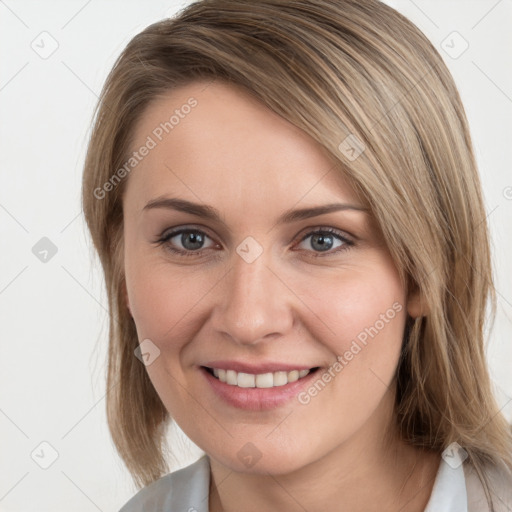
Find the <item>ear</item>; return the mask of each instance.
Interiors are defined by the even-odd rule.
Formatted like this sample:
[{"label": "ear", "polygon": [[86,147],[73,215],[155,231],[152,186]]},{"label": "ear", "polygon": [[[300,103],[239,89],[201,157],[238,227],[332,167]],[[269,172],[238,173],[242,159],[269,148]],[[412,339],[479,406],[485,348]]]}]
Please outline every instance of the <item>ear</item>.
[{"label": "ear", "polygon": [[422,296],[421,291],[416,283],[411,283],[407,299],[407,312],[412,318],[416,318],[429,315],[428,305],[424,299],[423,294]]}]

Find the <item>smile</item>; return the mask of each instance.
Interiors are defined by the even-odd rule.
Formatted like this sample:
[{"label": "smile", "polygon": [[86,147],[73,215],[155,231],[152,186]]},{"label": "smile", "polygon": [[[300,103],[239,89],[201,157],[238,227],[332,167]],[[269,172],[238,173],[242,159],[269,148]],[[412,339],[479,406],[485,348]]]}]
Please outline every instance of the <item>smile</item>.
[{"label": "smile", "polygon": [[316,370],[317,368],[302,370],[280,371],[257,374],[253,374],[218,368],[206,368],[207,371],[220,381],[231,386],[236,386],[242,388],[270,388],[283,386],[296,381],[306,376],[311,372]]},{"label": "smile", "polygon": [[225,405],[248,411],[267,411],[283,406],[288,403],[299,403],[293,399],[315,379],[321,367],[307,367],[307,365],[291,364],[280,362],[269,362],[251,363],[225,360],[212,362],[197,367],[205,380],[208,388],[213,392],[212,403]]}]

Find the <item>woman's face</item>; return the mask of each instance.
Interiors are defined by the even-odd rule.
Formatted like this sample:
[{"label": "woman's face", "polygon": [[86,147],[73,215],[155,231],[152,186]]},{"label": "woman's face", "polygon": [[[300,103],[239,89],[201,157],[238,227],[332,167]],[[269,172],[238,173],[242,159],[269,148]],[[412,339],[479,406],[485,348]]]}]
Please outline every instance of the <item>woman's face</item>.
[{"label": "woman's face", "polygon": [[[137,126],[133,147],[138,161],[129,174],[123,202],[127,302],[135,322],[147,372],[164,405],[186,434],[214,459],[236,471],[284,473],[292,471],[340,449],[352,439],[381,435],[393,405],[393,380],[399,356],[407,312],[412,311],[387,248],[363,203],[346,183],[326,152],[313,139],[236,87],[217,81],[189,84],[173,91],[151,104]],[[307,210],[333,204],[346,206],[316,216]],[[303,376],[306,369],[320,368]],[[186,201],[198,206],[184,208]]]}]

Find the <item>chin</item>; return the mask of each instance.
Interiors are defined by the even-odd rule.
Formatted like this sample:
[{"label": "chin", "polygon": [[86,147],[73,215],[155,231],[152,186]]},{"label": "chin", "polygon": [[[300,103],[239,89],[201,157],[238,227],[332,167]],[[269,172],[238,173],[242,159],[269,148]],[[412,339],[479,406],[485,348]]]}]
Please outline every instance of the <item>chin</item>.
[{"label": "chin", "polygon": [[229,453],[217,453],[207,452],[209,456],[234,472],[241,473],[263,475],[279,475],[288,474],[300,469],[313,461],[304,457],[304,453],[299,456],[300,451],[295,446],[290,453],[284,450],[277,450],[272,447],[260,449],[254,443],[248,442],[243,445],[241,449],[236,450],[235,454]]}]

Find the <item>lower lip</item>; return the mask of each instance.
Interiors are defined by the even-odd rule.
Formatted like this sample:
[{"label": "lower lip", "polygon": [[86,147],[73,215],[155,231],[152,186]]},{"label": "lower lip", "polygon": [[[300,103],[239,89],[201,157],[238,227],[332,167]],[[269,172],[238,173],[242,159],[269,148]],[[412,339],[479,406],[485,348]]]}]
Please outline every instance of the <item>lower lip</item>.
[{"label": "lower lip", "polygon": [[298,395],[303,388],[305,387],[316,377],[319,370],[315,371],[296,381],[285,385],[271,388],[244,388],[224,383],[209,373],[204,367],[199,367],[200,371],[205,377],[208,383],[216,394],[231,406],[242,409],[256,411],[268,410],[276,408],[288,402]]}]

